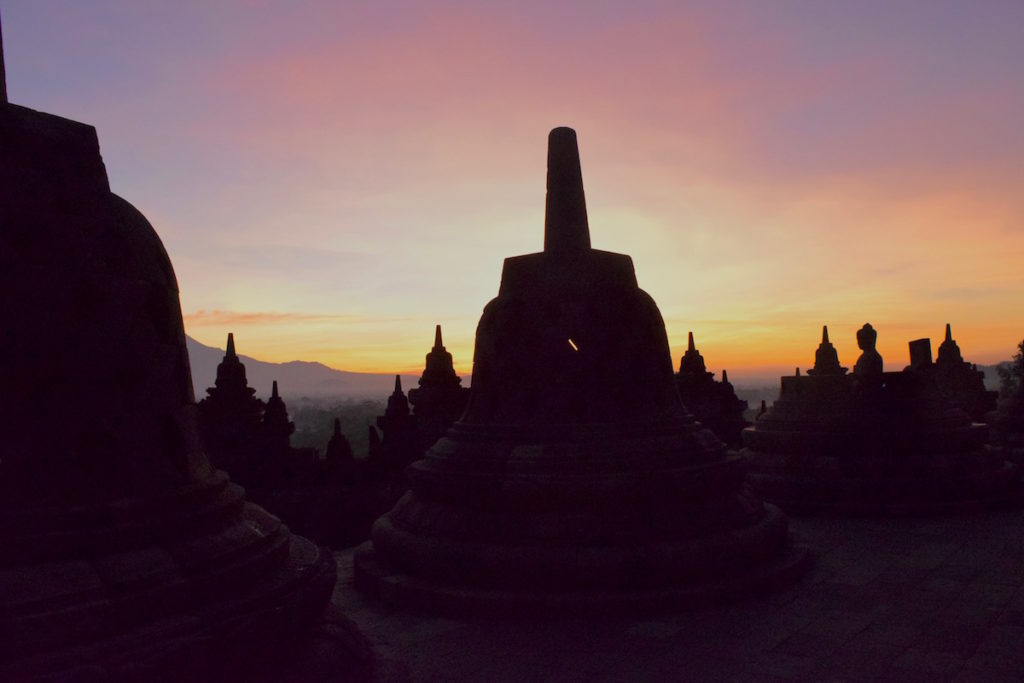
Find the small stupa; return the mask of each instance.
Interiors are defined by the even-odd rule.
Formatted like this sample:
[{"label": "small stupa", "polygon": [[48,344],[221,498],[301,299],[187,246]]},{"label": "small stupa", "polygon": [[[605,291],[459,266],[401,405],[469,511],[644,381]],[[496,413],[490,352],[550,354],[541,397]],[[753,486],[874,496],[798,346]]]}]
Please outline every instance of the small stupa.
[{"label": "small stupa", "polygon": [[94,127],[8,103],[0,44],[0,299],[1,413],[4,419],[0,455],[0,680],[239,680],[286,654],[328,602],[336,578],[333,556],[287,530],[278,519],[246,501],[243,490],[211,466],[201,446],[176,280],[171,263],[154,229],[136,208],[111,192]]},{"label": "small stupa", "polygon": [[714,380],[714,373],[707,371],[704,359],[695,346],[693,331],[688,334],[688,346],[682,357],[676,378],[678,391],[684,405],[703,426],[711,430],[716,436],[730,447],[738,448],[742,445],[741,432],[750,423],[743,417],[748,404],[736,396],[734,387],[728,380],[727,372],[723,369],[721,382]]},{"label": "small stupa", "polygon": [[333,433],[325,448],[324,469],[327,480],[331,483],[351,483],[355,481],[356,475],[356,464],[353,451],[349,441],[342,431],[340,419],[335,418],[333,422]]},{"label": "small stupa", "polygon": [[843,375],[847,373],[848,369],[842,366],[839,361],[838,352],[829,339],[828,330],[827,326],[823,326],[822,331],[822,340],[815,354],[815,362],[813,368],[807,371],[807,375]]},{"label": "small stupa", "polygon": [[409,402],[402,388],[400,375],[395,375],[394,391],[388,398],[384,415],[377,417],[376,423],[381,435],[379,447],[375,455],[378,459],[386,477],[400,477],[406,466],[423,454],[417,443],[415,422],[409,407]]},{"label": "small stupa", "polygon": [[356,586],[387,600],[444,612],[488,614],[665,610],[761,592],[798,576],[807,553],[789,545],[785,515],[760,501],[743,483],[743,462],[708,431],[698,427],[678,398],[665,326],[654,301],[639,288],[630,257],[591,248],[575,131],[557,127],[549,136],[544,252],[506,258],[498,296],[486,306],[477,329],[470,400],[464,415],[406,474],[410,489],[392,510],[375,522],[371,541],[355,554]]},{"label": "small stupa", "polygon": [[468,399],[469,389],[461,386],[461,379],[455,372],[452,355],[443,345],[441,325],[437,324],[435,328],[434,346],[425,357],[425,368],[416,388],[412,389],[408,392],[408,400],[413,406],[418,442],[424,451],[441,437],[464,412]]},{"label": "small stupa", "polygon": [[207,395],[198,405],[198,419],[204,445],[209,458],[214,466],[227,472],[234,480],[247,486],[255,485],[262,475],[261,448],[261,423],[265,405],[255,394],[256,390],[248,385],[245,366],[237,355],[234,334],[229,332],[224,357],[217,367],[215,385],[206,389]]},{"label": "small stupa", "polygon": [[[1021,497],[1018,469],[984,447],[988,431],[946,399],[938,389],[930,373],[910,368],[902,372],[884,372],[882,359],[875,347],[878,333],[867,323],[856,334],[861,353],[851,375],[838,371],[838,359],[829,351],[818,354],[814,371],[781,378],[780,395],[771,408],[743,433],[753,482],[766,499],[793,513],[828,511],[840,513],[896,514],[968,509],[1003,504]],[[920,343],[913,353],[920,356]]]},{"label": "small stupa", "polygon": [[940,391],[944,396],[976,421],[984,421],[987,414],[996,407],[998,392],[987,390],[984,383],[984,373],[973,364],[964,360],[959,346],[952,336],[951,325],[947,322],[944,341],[940,344],[933,369],[934,377]]}]

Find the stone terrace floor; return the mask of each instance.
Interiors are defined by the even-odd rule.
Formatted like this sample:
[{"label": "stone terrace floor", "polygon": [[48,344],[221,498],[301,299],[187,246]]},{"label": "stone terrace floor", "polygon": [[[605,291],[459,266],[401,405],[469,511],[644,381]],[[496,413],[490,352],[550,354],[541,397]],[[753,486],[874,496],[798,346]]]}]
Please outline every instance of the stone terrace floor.
[{"label": "stone terrace floor", "polygon": [[[799,583],[781,592],[731,605],[641,619],[590,619],[507,622],[442,618],[388,607],[356,592],[352,585],[351,550],[338,553],[340,576],[333,603],[347,619],[350,640],[356,628],[362,634],[364,658],[374,662],[376,681],[777,681],[1024,681],[1024,510],[940,517],[883,519],[797,518],[791,524],[796,541],[814,549],[815,565]],[[307,673],[318,670],[317,680],[333,678],[309,659]],[[330,649],[326,640],[321,640],[320,652]]]}]

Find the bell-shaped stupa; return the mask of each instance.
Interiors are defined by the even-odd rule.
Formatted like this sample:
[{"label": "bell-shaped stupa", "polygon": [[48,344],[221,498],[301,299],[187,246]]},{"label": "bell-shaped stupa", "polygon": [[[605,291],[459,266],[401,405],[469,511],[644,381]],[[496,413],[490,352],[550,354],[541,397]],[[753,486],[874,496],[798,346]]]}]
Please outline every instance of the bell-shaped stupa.
[{"label": "bell-shaped stupa", "polygon": [[213,466],[228,473],[234,481],[248,487],[257,486],[263,473],[262,450],[260,442],[260,424],[266,406],[263,401],[255,397],[255,389],[248,385],[245,366],[238,357],[233,333],[228,333],[225,355],[217,367],[215,385],[206,389],[207,396],[199,402],[197,410],[200,433],[208,456]]},{"label": "bell-shaped stupa", "polygon": [[506,258],[498,296],[485,307],[477,329],[470,400],[464,415],[406,474],[411,490],[373,526],[372,540],[356,554],[356,585],[390,600],[436,610],[487,614],[670,609],[764,590],[798,575],[807,553],[789,545],[785,515],[765,504],[744,485],[744,463],[708,431],[698,427],[678,398],[665,326],[654,301],[638,287],[630,257],[591,249],[575,131],[557,127],[549,136],[544,252]]},{"label": "bell-shaped stupa", "polygon": [[0,680],[171,680],[237,679],[271,659],[280,659],[327,603],[336,577],[333,556],[289,532],[277,518],[246,502],[243,491],[210,465],[201,446],[175,275],[159,237],[140,212],[110,190],[94,127],[8,103],[0,92],[0,247],[0,415],[0,674]]},{"label": "bell-shaped stupa", "polygon": [[[877,332],[867,324],[856,333],[862,353],[852,374],[835,371],[839,361],[827,353],[827,373],[816,364],[814,374],[781,377],[781,393],[771,408],[743,433],[753,481],[764,497],[788,511],[879,514],[922,513],[967,509],[1003,504],[1021,498],[1018,469],[985,446],[988,431],[949,401],[937,387],[930,366],[918,358],[903,372],[883,372],[883,361],[875,348]],[[910,346],[914,357],[921,355],[921,343]]]},{"label": "bell-shaped stupa", "polygon": [[742,446],[741,435],[742,431],[749,423],[744,416],[747,407],[747,402],[738,398],[725,370],[722,371],[722,381],[715,381],[713,372],[707,371],[704,359],[695,346],[692,330],[688,335],[688,346],[681,359],[679,371],[676,376],[677,387],[681,400],[688,411],[705,427],[709,429],[730,448],[738,448]]},{"label": "bell-shaped stupa", "polygon": [[988,413],[996,408],[998,392],[987,390],[984,381],[984,373],[973,364],[964,360],[959,346],[952,336],[951,325],[946,323],[944,341],[940,344],[933,368],[935,381],[945,397],[977,421],[984,421]]},{"label": "bell-shaped stupa", "polygon": [[807,375],[843,375],[847,373],[847,368],[841,366],[836,348],[829,340],[828,330],[827,326],[823,326],[822,331],[822,340],[815,354],[815,362],[813,368],[807,371]]},{"label": "bell-shaped stupa", "polygon": [[469,390],[461,385],[461,378],[457,376],[454,367],[452,354],[448,352],[443,344],[441,327],[438,323],[435,328],[434,346],[425,357],[425,368],[418,382],[418,387],[408,391],[408,401],[414,408],[414,413],[418,444],[421,448],[421,454],[448,430],[447,429],[463,414],[467,403]]}]

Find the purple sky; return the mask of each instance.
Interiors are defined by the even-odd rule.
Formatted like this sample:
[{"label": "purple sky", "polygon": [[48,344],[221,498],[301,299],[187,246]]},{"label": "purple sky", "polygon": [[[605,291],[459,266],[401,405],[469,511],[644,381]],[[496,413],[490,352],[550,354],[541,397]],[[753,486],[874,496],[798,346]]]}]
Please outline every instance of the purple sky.
[{"label": "purple sky", "polygon": [[540,249],[546,132],[558,124],[578,129],[594,246],[633,255],[640,283],[661,306],[676,357],[692,329],[712,371],[728,367],[732,380],[811,364],[822,324],[828,324],[844,364],[857,358],[853,331],[867,320],[876,327],[889,370],[906,364],[908,339],[939,336],[950,321],[966,357],[980,363],[1008,358],[1024,333],[1024,270],[1018,265],[1024,246],[1024,2],[670,2],[476,3],[2,0],[9,98],[17,103],[96,125],[113,187],[147,214],[163,238],[178,272],[188,333],[217,346],[233,330],[243,353],[272,360],[309,359],[352,370],[415,370],[438,322],[462,372],[468,373],[478,313],[497,290],[502,257]]}]

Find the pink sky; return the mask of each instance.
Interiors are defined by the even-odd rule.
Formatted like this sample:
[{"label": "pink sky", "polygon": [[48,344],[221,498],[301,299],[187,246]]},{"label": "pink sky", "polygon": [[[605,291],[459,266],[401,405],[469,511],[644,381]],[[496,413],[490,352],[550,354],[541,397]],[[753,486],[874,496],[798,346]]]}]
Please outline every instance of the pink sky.
[{"label": "pink sky", "polygon": [[270,360],[307,359],[350,370],[416,371],[439,322],[462,373],[469,374],[475,326],[484,304],[496,294],[502,258],[541,248],[546,132],[558,124],[578,130],[594,247],[632,254],[641,284],[661,306],[677,362],[691,329],[712,370],[729,369],[732,381],[810,365],[824,323],[848,366],[856,360],[855,329],[870,320],[889,370],[907,364],[907,340],[930,335],[935,346],[949,321],[967,359],[987,363],[1009,358],[1024,333],[1024,248],[1024,40],[1024,6],[1018,2],[676,2],[477,3],[195,2],[1,0],[10,100],[96,125],[113,188],[145,212],[163,238],[177,270],[187,331],[202,342],[219,346],[231,330],[247,354]]}]

